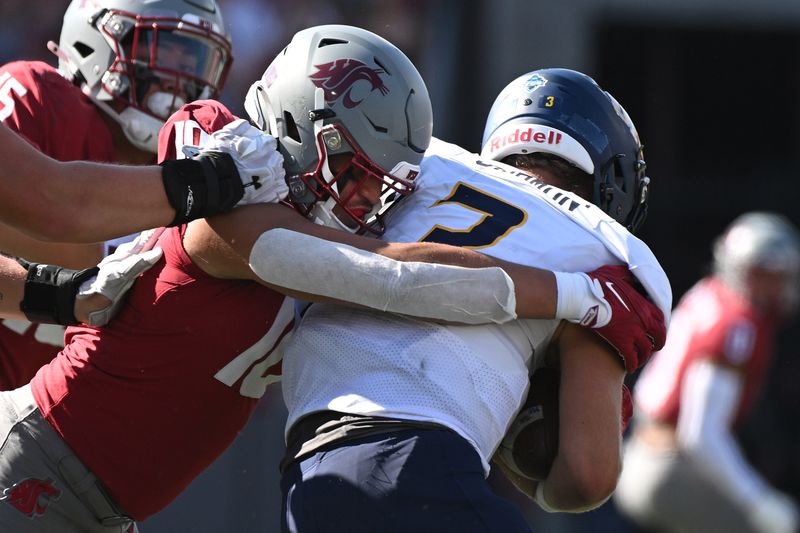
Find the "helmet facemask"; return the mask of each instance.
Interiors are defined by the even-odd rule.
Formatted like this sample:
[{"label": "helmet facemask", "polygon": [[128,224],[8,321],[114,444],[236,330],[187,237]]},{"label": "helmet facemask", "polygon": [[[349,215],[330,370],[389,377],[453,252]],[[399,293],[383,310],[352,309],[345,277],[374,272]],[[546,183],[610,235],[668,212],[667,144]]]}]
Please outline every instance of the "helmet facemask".
[{"label": "helmet facemask", "polygon": [[[318,164],[314,171],[287,178],[290,183],[301,180],[309,194],[290,194],[294,205],[303,214],[322,224],[353,232],[381,235],[385,229],[380,218],[374,217],[381,207],[381,201],[373,205],[365,212],[349,203],[359,192],[377,182],[381,188],[380,196],[406,196],[412,193],[415,187],[414,180],[419,171],[419,166],[401,162],[388,172],[369,159],[340,123],[333,123],[319,128],[316,134],[318,158]],[[332,157],[345,154],[347,158],[338,158],[335,170],[331,167]]]},{"label": "helmet facemask", "polygon": [[[232,60],[230,43],[222,33],[222,21],[215,3],[209,2],[208,7],[162,1],[152,1],[142,5],[124,0],[107,1],[100,5],[73,0],[65,15],[60,44],[48,43],[49,48],[59,57],[59,70],[80,87],[104,111],[120,124],[130,142],[143,151],[156,152],[158,132],[167,118],[183,104],[193,100],[216,97],[225,81]],[[172,11],[176,15],[164,16]]]},{"label": "helmet facemask", "polygon": [[[642,226],[647,216],[650,184],[650,178],[646,176],[646,164],[643,157],[643,150],[640,145],[637,159],[632,163],[625,154],[616,154],[611,157],[595,176],[593,203],[614,218],[622,223],[631,233],[636,233]],[[629,187],[637,187],[635,194],[625,190]],[[626,174],[636,176],[632,178],[627,178]]]},{"label": "helmet facemask", "polygon": [[[230,46],[225,38],[209,29],[199,18],[183,20],[166,17],[146,17],[120,11],[109,10],[98,15],[97,27],[115,51],[117,57],[102,78],[102,89],[115,100],[119,100],[157,118],[166,119],[183,104],[189,101],[215,97],[224,83],[230,63]],[[151,91],[154,85],[158,85],[159,91]]]}]

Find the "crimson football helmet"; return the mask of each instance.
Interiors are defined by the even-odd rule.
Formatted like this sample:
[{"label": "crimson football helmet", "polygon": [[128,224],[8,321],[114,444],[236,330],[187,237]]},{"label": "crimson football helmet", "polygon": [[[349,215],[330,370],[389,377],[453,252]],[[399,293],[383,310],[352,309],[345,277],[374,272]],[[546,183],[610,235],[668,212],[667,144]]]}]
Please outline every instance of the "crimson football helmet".
[{"label": "crimson football helmet", "polygon": [[[315,222],[351,231],[382,232],[381,224],[367,225],[369,214],[353,212],[347,205],[349,199],[367,180],[376,179],[383,183],[384,192],[405,195],[412,192],[421,160],[432,136],[432,109],[427,89],[418,71],[407,57],[391,43],[366,30],[342,25],[324,25],[300,31],[269,66],[261,78],[252,85],[246,97],[245,108],[254,124],[276,137],[283,156],[292,204]],[[330,157],[337,154],[348,154],[348,163],[335,169],[329,165]],[[350,180],[359,180],[346,197],[342,197],[343,185]],[[333,213],[338,204],[344,212],[342,220]]]},{"label": "crimson football helmet", "polygon": [[650,180],[645,174],[646,165],[639,136],[629,116],[618,102],[589,76],[569,69],[551,68],[533,71],[518,77],[504,88],[495,101],[488,115],[482,142],[482,156],[499,161],[512,154],[544,152],[558,156],[592,176],[594,180],[592,202],[617,221],[634,233],[646,219]]},{"label": "crimson football helmet", "polygon": [[[120,123],[128,139],[138,148],[156,153],[158,133],[167,118],[185,102],[217,96],[225,80],[232,60],[230,41],[226,35],[220,9],[214,0],[73,0],[65,12],[59,44],[47,43],[59,59],[59,72],[76,84],[102,109]],[[109,105],[112,101],[123,105]]]}]

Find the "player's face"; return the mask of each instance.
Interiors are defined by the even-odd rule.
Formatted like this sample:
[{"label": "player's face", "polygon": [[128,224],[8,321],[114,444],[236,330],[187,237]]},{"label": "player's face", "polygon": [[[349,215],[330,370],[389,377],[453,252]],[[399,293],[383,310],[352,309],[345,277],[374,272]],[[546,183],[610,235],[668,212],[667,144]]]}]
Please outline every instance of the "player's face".
[{"label": "player's face", "polygon": [[382,183],[357,166],[349,164],[351,158],[350,154],[339,154],[330,156],[329,165],[332,172],[335,176],[344,171],[343,176],[337,181],[341,203],[333,209],[333,213],[345,224],[353,229],[359,225],[345,212],[345,207],[354,216],[363,221],[381,202]]},{"label": "player's face", "polygon": [[165,119],[185,103],[198,98],[198,85],[195,80],[201,68],[200,61],[195,49],[196,43],[187,39],[175,36],[168,32],[160,32],[155,44],[151,38],[143,39],[139,42],[136,57],[143,63],[149,65],[137,71],[137,94],[140,105],[155,115]]},{"label": "player's face", "polygon": [[795,276],[784,271],[776,271],[754,267],[748,273],[747,281],[749,288],[750,298],[754,305],[767,314],[776,318],[787,317],[794,312],[793,302],[797,299],[792,297],[789,291],[797,291],[795,284],[796,280]]}]

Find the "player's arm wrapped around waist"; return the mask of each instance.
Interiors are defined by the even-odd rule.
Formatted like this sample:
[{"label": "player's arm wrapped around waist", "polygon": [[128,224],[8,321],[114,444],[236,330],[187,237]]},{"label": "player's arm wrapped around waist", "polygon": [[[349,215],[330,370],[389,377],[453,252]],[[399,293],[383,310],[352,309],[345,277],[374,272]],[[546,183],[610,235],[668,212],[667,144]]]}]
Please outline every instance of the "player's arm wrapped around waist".
[{"label": "player's arm wrapped around waist", "polygon": [[516,299],[513,280],[499,267],[469,268],[420,262],[402,262],[347,245],[328,241],[286,229],[272,229],[262,234],[252,248],[249,259],[250,267],[258,277],[269,284],[305,293],[311,301],[315,295],[385,311],[413,316],[466,324],[502,323],[516,318]]}]

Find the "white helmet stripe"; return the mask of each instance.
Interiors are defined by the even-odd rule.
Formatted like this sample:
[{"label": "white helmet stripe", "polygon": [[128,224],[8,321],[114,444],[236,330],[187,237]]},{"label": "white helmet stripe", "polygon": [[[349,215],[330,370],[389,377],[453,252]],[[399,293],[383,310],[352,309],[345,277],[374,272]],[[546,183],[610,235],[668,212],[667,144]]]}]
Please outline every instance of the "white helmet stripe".
[{"label": "white helmet stripe", "polygon": [[499,161],[512,154],[523,154],[539,152],[544,152],[553,154],[563,158],[589,174],[594,174],[594,165],[590,155],[580,143],[568,134],[556,129],[541,125],[534,125],[515,123],[508,123],[498,128],[484,145],[481,155],[486,158]]}]

